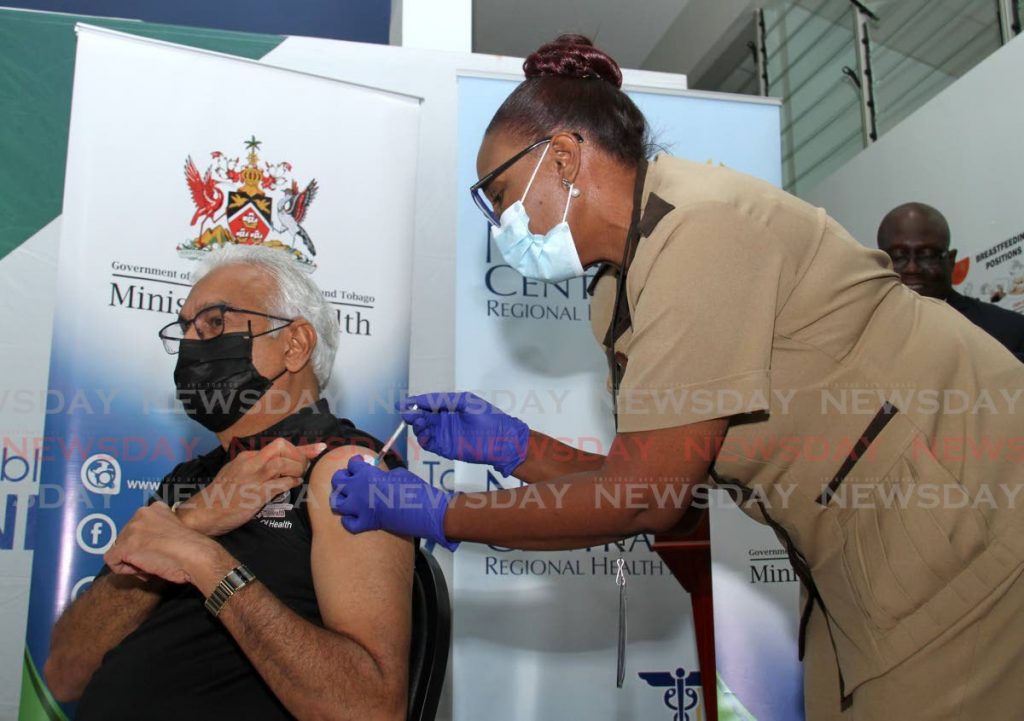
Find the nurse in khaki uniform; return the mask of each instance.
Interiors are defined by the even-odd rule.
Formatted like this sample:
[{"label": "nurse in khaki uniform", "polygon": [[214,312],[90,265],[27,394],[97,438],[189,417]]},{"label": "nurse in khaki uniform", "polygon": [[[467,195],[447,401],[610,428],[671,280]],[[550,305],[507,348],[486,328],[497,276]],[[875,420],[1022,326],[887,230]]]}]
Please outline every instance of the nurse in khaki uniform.
[{"label": "nurse in khaki uniform", "polygon": [[[357,460],[335,476],[335,509],[353,533],[378,528],[431,539],[453,548],[462,540],[527,549],[570,549],[676,526],[707,475],[744,497],[744,509],[775,528],[804,586],[801,635],[808,720],[1011,719],[1024,714],[1024,619],[1024,493],[1024,427],[1015,409],[1024,389],[1024,368],[1006,349],[943,303],[921,297],[901,284],[884,253],[862,247],[822,211],[748,175],[661,155],[648,163],[645,119],[623,93],[616,63],[579,36],[564,36],[538,50],[524,64],[527,77],[497,112],[481,145],[474,197],[493,225],[493,239],[508,263],[530,277],[559,282],[601,264],[593,289],[593,328],[610,361],[618,433],[607,457],[570,449],[468,393],[412,396],[402,409],[424,448],[450,458],[489,464],[535,487],[449,496],[403,470],[381,471]],[[624,487],[638,503],[608,503]],[[529,490],[547,503],[521,503]]]}]

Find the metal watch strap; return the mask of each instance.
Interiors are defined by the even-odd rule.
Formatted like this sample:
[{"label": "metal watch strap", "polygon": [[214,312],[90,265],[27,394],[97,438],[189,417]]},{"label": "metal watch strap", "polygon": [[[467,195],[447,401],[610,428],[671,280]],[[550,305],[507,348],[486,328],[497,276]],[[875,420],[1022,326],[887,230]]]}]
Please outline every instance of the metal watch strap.
[{"label": "metal watch strap", "polygon": [[242,563],[229,572],[221,581],[205,601],[205,607],[214,617],[218,616],[227,600],[235,593],[256,579],[255,575]]}]

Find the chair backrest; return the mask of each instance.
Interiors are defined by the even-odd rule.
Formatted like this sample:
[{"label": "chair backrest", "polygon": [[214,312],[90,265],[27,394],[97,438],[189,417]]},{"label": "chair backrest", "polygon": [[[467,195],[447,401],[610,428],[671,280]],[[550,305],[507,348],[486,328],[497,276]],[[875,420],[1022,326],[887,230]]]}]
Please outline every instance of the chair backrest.
[{"label": "chair backrest", "polygon": [[417,548],[414,577],[412,610],[413,616],[409,674],[410,688],[409,692],[408,721],[434,721],[445,678],[451,640],[451,607],[447,584],[443,573],[433,555],[421,548]]}]

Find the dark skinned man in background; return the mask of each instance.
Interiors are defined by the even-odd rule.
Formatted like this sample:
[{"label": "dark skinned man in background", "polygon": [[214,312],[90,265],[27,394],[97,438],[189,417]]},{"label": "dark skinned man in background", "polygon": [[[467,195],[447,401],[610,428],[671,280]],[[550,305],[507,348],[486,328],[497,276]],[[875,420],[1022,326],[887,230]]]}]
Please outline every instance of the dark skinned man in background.
[{"label": "dark skinned man in background", "polygon": [[902,282],[922,295],[943,300],[996,339],[1024,362],[1024,315],[1003,309],[995,305],[961,295],[952,288],[952,277],[957,251],[950,248],[950,230],[947,220],[938,210],[926,204],[914,202],[897,206],[883,218],[877,233],[878,247],[890,256],[895,271],[900,275]]}]

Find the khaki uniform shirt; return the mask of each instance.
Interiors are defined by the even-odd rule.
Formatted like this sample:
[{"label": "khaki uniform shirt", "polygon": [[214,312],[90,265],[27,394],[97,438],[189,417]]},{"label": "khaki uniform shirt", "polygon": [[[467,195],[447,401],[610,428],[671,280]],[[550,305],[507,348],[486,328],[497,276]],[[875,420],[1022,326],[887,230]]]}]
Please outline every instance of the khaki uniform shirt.
[{"label": "khaki uniform shirt", "polygon": [[[885,253],[861,246],[827,214],[760,180],[726,169],[660,156],[649,164],[643,187],[638,241],[625,286],[628,328],[615,339],[614,350],[625,363],[618,400],[618,431],[647,431],[724,417],[732,419],[714,467],[718,477],[732,479],[764,504],[751,515],[771,521],[806,571],[805,586],[826,612],[846,694],[911,656],[985,600],[999,594],[1022,571],[1024,481],[1024,367],[997,342],[941,301],[923,298],[900,283]],[[593,290],[592,320],[598,342],[609,341],[618,271],[600,273]]]}]

